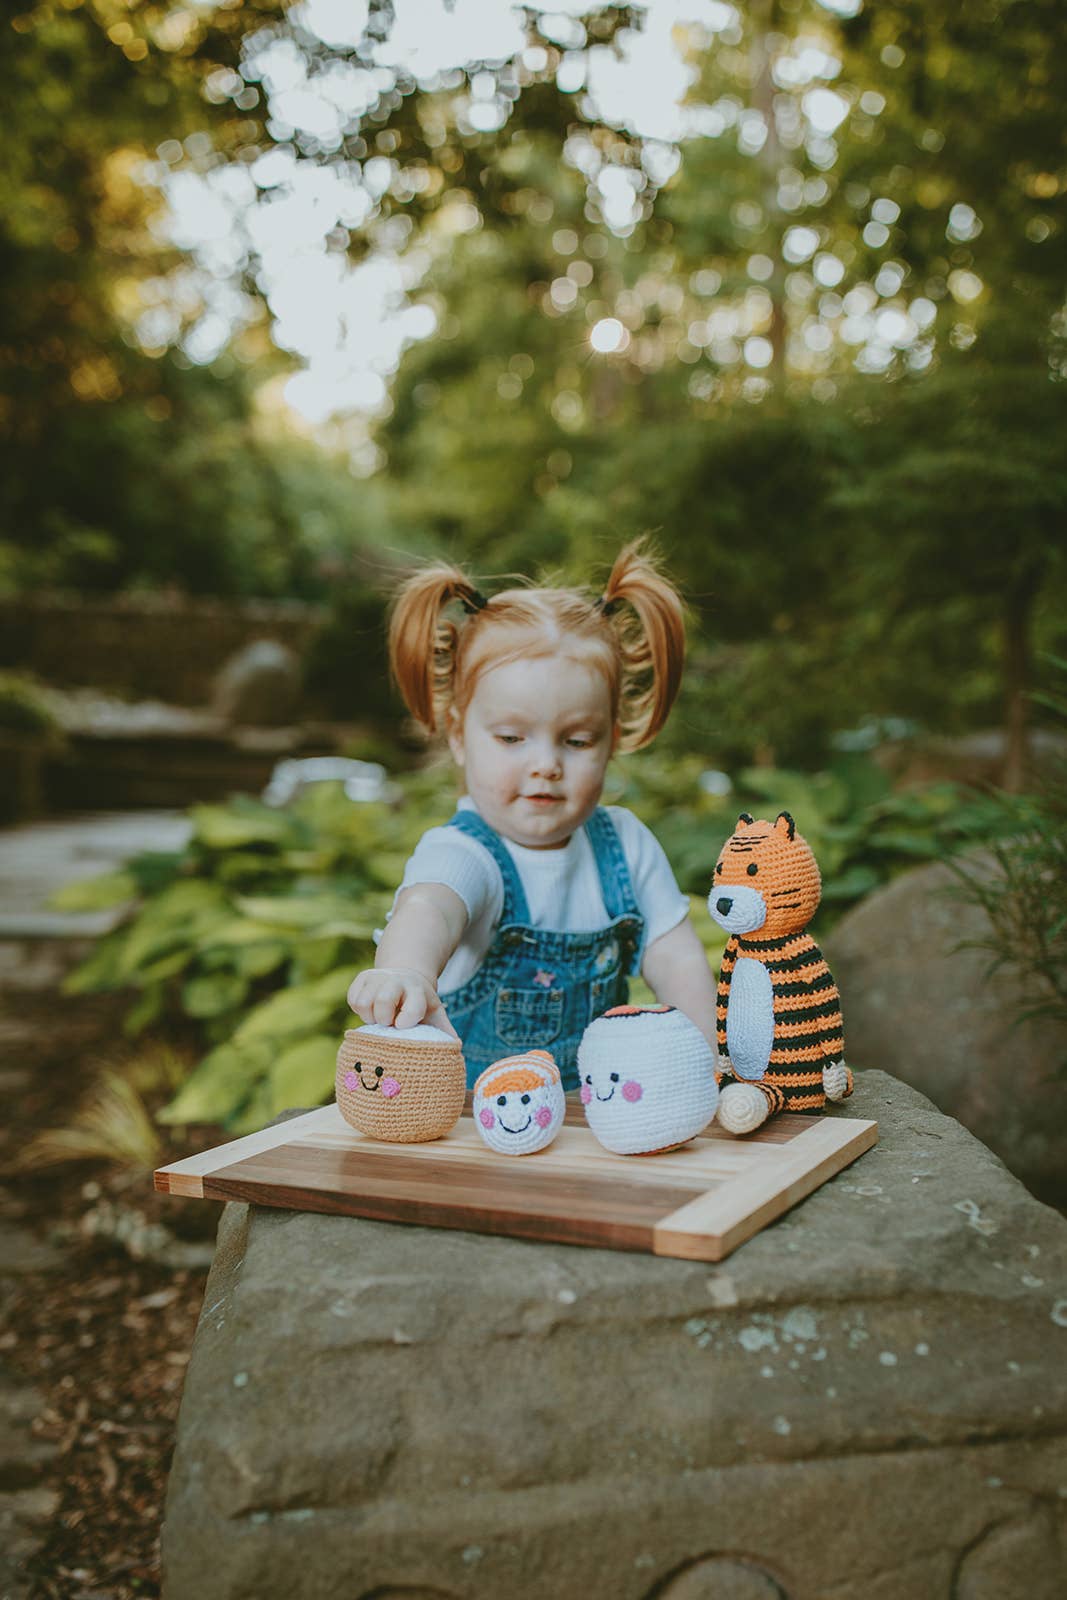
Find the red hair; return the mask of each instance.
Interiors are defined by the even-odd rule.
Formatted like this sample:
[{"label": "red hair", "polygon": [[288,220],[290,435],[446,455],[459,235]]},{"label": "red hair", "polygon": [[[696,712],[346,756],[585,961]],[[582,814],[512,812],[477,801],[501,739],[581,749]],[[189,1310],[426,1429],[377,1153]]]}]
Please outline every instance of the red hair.
[{"label": "red hair", "polygon": [[[619,749],[631,751],[649,743],[664,725],[679,689],[685,654],[684,607],[679,593],[660,570],[657,561],[641,540],[628,544],[617,557],[600,598],[580,588],[527,586],[504,589],[482,604],[476,586],[460,567],[443,562],[424,567],[404,583],[393,604],[389,629],[389,661],[394,680],[413,717],[430,733],[440,730],[452,715],[462,718],[482,670],[513,660],[556,653],[562,645],[605,673],[610,695],[612,720],[620,729]],[[443,615],[447,605],[458,600],[473,608],[459,619]]]}]

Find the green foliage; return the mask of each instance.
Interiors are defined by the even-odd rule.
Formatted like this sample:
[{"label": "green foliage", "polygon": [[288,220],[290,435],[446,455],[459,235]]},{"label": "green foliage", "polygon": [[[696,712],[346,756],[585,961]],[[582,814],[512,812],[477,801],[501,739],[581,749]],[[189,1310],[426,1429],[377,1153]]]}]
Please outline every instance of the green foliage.
[{"label": "green foliage", "polygon": [[629,806],[651,825],[668,854],[681,888],[692,896],[706,897],[715,860],[742,810],[772,819],[782,810],[789,811],[816,854],[824,886],[817,927],[823,932],[861,898],[910,865],[947,858],[975,837],[993,837],[1001,824],[995,806],[952,783],[937,783],[894,794],[887,776],[865,755],[838,755],[826,770],[814,773],[753,766],[737,772],[726,795],[702,786],[705,765],[701,757],[667,758],[654,749],[629,756],[613,768],[605,799]]},{"label": "green foliage", "polygon": [[383,922],[404,860],[425,825],[428,812],[446,813],[447,768],[408,781],[414,803],[397,812],[381,804],[352,804],[337,784],[309,789],[290,810],[275,810],[247,797],[191,810],[192,835],[186,850],[169,857],[139,858],[126,872],[63,891],[66,908],[121,903],[140,885],[142,898],[121,926],[100,941],[68,981],[69,992],[132,991],[126,1026],[131,1035],[180,1015],[195,1022],[212,1048],[163,1115],[167,1121],[222,1121],[239,1129],[258,1125],[295,1100],[315,1103],[332,1087],[332,1059],[322,1041],[337,1040],[346,1022],[345,990],[357,970],[373,960],[372,931]]},{"label": "green foliage", "polygon": [[[1067,1029],[1067,762],[1062,755],[1043,767],[1029,794],[1003,794],[992,798],[997,837],[981,839],[982,851],[953,863],[963,894],[986,913],[990,933],[979,945],[991,956],[991,968],[1009,968],[1022,979],[1023,1000],[1016,1020],[1043,1016]],[[1067,661],[1053,657],[1048,660],[1055,673],[1056,690],[1042,697],[1060,720],[1060,727],[1067,726]],[[1067,1075],[1067,1057],[1060,1068]]]},{"label": "green foliage", "polygon": [[0,731],[45,739],[55,736],[58,730],[56,719],[44,699],[30,679],[14,673],[0,672]]}]

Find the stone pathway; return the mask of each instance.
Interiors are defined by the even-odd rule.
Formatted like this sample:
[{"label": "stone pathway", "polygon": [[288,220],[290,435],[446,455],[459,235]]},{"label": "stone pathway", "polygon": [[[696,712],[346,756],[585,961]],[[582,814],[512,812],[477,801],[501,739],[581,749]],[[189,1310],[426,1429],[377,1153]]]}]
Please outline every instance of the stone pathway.
[{"label": "stone pathway", "polygon": [[0,831],[0,941],[96,936],[113,926],[122,908],[83,914],[62,913],[49,907],[51,896],[65,885],[119,869],[130,858],[144,851],[168,852],[182,848],[189,835],[189,822],[180,811],[161,811],[92,813],[71,818],[31,823]]},{"label": "stone pathway", "polygon": [[[140,851],[171,851],[183,846],[189,825],[180,812],[94,813],[0,830],[0,1096],[10,1104],[32,1083],[34,1038],[39,1037],[41,1001],[56,989],[92,939],[112,927],[122,908],[89,914],[61,913],[48,906],[53,894],[67,883],[115,870]],[[33,1425],[44,1405],[40,1391],[4,1366],[0,1357],[0,1600],[23,1600],[30,1590],[23,1564],[38,1549],[59,1502],[59,1493],[44,1481],[57,1448],[35,1436]],[[0,1193],[0,1315],[5,1313],[25,1278],[55,1271],[64,1260],[60,1252],[30,1227],[15,1191],[6,1187]]]}]

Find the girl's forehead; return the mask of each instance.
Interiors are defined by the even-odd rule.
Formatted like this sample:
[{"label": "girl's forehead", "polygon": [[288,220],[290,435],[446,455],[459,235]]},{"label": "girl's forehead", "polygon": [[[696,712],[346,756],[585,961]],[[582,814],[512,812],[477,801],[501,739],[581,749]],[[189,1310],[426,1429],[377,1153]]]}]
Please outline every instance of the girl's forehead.
[{"label": "girl's forehead", "polygon": [[566,655],[530,655],[484,669],[478,676],[471,702],[487,713],[513,710],[544,716],[561,713],[568,714],[609,715],[610,711],[610,693],[605,677],[592,663]]}]

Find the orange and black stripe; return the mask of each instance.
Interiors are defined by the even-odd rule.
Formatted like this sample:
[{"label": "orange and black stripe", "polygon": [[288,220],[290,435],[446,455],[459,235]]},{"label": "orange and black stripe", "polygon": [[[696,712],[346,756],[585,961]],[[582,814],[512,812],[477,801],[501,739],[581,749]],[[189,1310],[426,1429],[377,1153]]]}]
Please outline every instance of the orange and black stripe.
[{"label": "orange and black stripe", "polygon": [[717,1036],[720,1054],[727,1055],[726,1023],[731,977],[738,958],[758,959],[770,976],[774,1019],[773,1043],[766,1072],[759,1085],[768,1096],[771,1111],[819,1112],[825,1108],[822,1067],[843,1057],[844,1037],[840,998],[827,962],[817,944],[805,931],[767,939],[732,936],[722,958],[717,998]]}]

